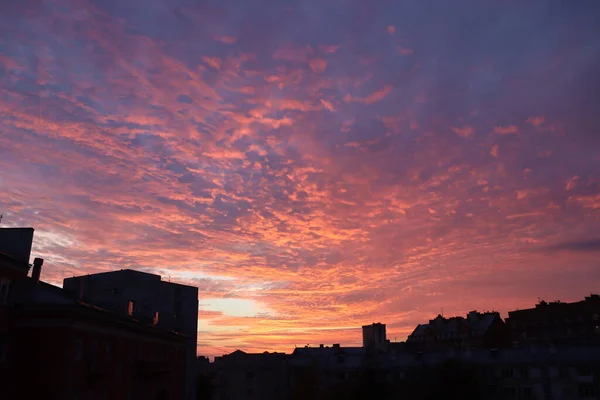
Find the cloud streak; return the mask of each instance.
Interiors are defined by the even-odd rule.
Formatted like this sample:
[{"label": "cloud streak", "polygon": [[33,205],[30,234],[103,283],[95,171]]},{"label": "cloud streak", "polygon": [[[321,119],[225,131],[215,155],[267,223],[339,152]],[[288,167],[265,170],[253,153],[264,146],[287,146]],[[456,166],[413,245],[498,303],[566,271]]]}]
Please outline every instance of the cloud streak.
[{"label": "cloud streak", "polygon": [[[463,313],[475,307],[503,310],[531,305],[538,296],[571,300],[595,289],[600,281],[594,240],[600,219],[598,131],[598,28],[589,9],[570,2],[557,11],[536,1],[518,7],[464,0],[446,9],[431,10],[421,3],[373,5],[351,0],[339,8],[312,1],[269,5],[268,14],[243,1],[227,3],[178,1],[127,7],[113,0],[64,0],[49,8],[6,1],[0,8],[0,208],[6,225],[36,226],[35,255],[46,257],[45,279],[59,284],[65,276],[135,267],[200,287],[200,353],[212,355],[235,349],[290,351],[295,343],[360,343],[360,325],[378,320],[389,323],[390,336],[400,339],[443,307],[447,313]],[[531,284],[540,282],[541,292],[530,293]]]}]

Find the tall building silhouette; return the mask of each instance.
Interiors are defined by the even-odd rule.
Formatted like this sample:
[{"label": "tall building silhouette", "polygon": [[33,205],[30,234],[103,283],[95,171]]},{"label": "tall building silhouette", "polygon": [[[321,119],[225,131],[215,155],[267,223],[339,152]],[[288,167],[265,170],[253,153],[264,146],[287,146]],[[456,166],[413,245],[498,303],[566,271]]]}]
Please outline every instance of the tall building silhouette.
[{"label": "tall building silhouette", "polygon": [[374,324],[362,326],[363,343],[363,347],[368,348],[372,348],[377,347],[383,345],[387,342],[386,333],[386,325],[381,323],[372,323]]}]

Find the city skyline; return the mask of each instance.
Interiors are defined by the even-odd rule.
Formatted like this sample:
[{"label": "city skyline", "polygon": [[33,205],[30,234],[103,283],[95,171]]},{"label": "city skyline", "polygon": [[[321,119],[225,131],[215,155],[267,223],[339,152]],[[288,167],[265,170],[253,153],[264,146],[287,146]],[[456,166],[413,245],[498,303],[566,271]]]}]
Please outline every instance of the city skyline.
[{"label": "city skyline", "polygon": [[600,80],[600,28],[594,18],[600,8],[597,2],[532,1],[525,4],[460,1],[434,7],[426,2],[298,1],[227,2],[178,0],[131,3],[114,0],[59,0],[43,2],[3,2],[0,6],[0,227],[32,226],[36,229],[32,254],[45,259],[44,281],[60,286],[64,277],[131,268],[199,288],[199,354],[212,356],[234,351],[286,351],[308,343],[361,344],[360,326],[379,321],[387,324],[388,338],[403,340],[416,325],[442,312],[461,316],[474,309],[505,312],[534,305],[537,299],[572,301],[597,290],[600,279],[600,151]]}]

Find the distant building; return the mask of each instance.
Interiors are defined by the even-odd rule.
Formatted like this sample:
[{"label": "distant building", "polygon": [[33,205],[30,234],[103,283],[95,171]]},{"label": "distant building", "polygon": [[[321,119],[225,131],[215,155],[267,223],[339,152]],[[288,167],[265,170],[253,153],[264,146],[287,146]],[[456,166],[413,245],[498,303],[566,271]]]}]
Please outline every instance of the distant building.
[{"label": "distant building", "polygon": [[480,313],[472,310],[466,317],[457,317],[445,318],[439,315],[427,324],[419,324],[407,339],[407,344],[414,348],[422,350],[433,350],[460,347],[485,348],[500,347],[509,343],[508,331],[498,312],[490,312]]},{"label": "distant building", "polygon": [[549,303],[542,301],[530,309],[509,311],[506,323],[511,332],[513,340],[523,343],[541,342],[554,343],[600,343],[600,295],[592,294],[580,302],[566,303],[558,301]]},{"label": "distant building", "polygon": [[195,394],[195,384],[197,359],[198,295],[198,288],[180,284],[163,281],[159,275],[126,269],[122,270],[63,279],[63,287],[84,301],[97,305],[106,309],[129,315],[139,320],[151,323],[162,329],[180,332],[189,339],[186,348],[186,399],[192,399]]},{"label": "distant building", "polygon": [[[30,267],[23,257],[23,252],[17,258],[3,252],[0,256],[0,277],[3,287],[0,309],[0,375],[2,398],[11,399],[23,398],[66,399],[179,399],[183,397],[185,364],[185,337],[138,321],[129,316],[111,312],[75,299],[62,289],[40,280],[43,259],[35,259],[31,273],[31,277],[27,276]],[[4,252],[10,252],[10,247],[4,246]]]},{"label": "distant building", "polygon": [[387,343],[386,330],[386,325],[381,323],[372,323],[374,324],[362,326],[363,347],[368,348],[374,348],[383,346]]},{"label": "distant building", "polygon": [[213,368],[215,376],[213,400],[219,400],[223,399],[234,400],[257,399],[266,400],[279,400],[289,398],[289,392],[286,355],[282,353],[270,353],[266,352],[253,354],[238,350],[230,354],[215,358]]},{"label": "distant building", "polygon": [[291,399],[317,399],[350,398],[350,393],[355,385],[360,381],[366,360],[368,349],[361,347],[341,347],[338,343],[332,346],[306,347],[297,347],[288,358],[288,364]]}]

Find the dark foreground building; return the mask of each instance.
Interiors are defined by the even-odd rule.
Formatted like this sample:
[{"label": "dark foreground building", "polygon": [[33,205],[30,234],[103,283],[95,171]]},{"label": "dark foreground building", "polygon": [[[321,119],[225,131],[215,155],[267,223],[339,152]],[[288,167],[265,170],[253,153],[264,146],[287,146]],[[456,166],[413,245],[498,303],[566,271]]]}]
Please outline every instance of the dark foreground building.
[{"label": "dark foreground building", "polygon": [[2,287],[0,304],[0,399],[182,399],[184,394],[185,348],[187,338],[182,335],[164,330],[122,314],[114,313],[78,300],[62,289],[40,281],[43,260],[36,258],[32,269],[21,253],[18,258],[7,254],[10,250],[5,241],[0,254],[0,280]]},{"label": "dark foreground building", "polygon": [[581,301],[569,303],[559,301],[549,302],[541,301],[533,308],[521,310],[509,311],[506,323],[511,332],[513,340],[525,343],[573,343],[588,344],[593,343],[600,344],[600,295],[592,294]]},{"label": "dark foreground building", "polygon": [[187,337],[186,348],[186,394],[184,398],[188,400],[194,398],[196,375],[198,312],[198,288],[196,287],[163,281],[159,275],[127,269],[63,279],[63,288],[81,300],[124,315],[129,315],[136,319],[155,325],[161,329],[178,332]]}]

